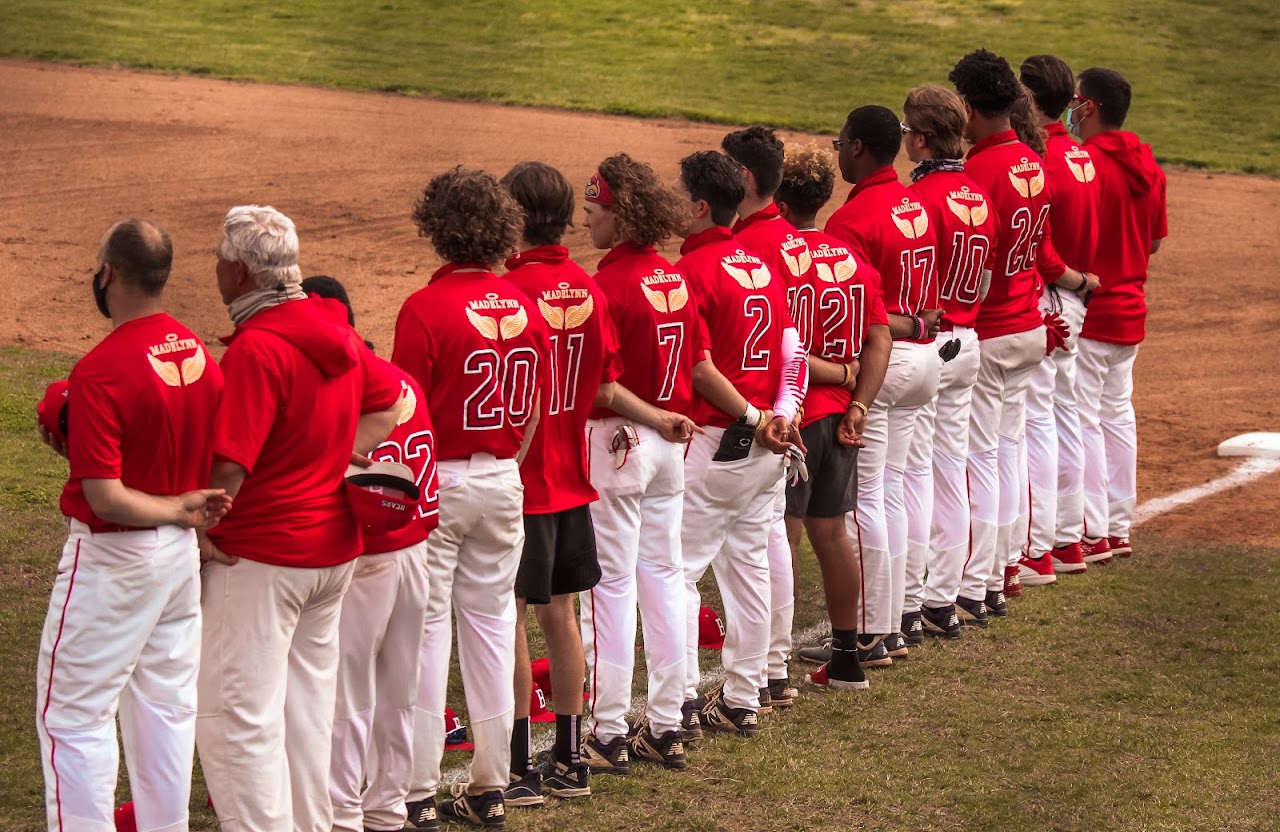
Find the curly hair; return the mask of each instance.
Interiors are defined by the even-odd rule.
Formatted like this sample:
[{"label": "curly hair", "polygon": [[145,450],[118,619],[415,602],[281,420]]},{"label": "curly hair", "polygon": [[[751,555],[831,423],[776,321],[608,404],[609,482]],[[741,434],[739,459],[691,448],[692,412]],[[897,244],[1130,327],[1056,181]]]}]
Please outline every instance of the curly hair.
[{"label": "curly hair", "polygon": [[967,113],[964,103],[954,91],[935,85],[921,85],[910,90],[904,103],[904,122],[925,136],[928,147],[937,159],[957,159],[963,156],[962,138],[967,121]]},{"label": "curly hair", "polygon": [[812,219],[833,194],[836,175],[835,164],[830,153],[816,145],[810,144],[787,150],[782,168],[780,185],[776,193],[776,201],[787,205],[795,219]]},{"label": "curly hair", "polygon": [[1020,84],[1011,67],[1005,59],[985,49],[980,49],[966,55],[957,63],[947,77],[968,105],[986,117],[993,118],[1008,114],[1015,105],[1020,95]]},{"label": "curly hair", "polygon": [[575,206],[573,187],[559,170],[542,162],[529,161],[517,164],[499,181],[503,188],[508,191],[520,206],[524,214],[523,238],[527,243],[537,246],[559,245],[567,227],[571,225]]},{"label": "curly hair", "polygon": [[488,172],[468,170],[458,166],[434,177],[427,185],[422,196],[414,205],[411,217],[421,236],[430,238],[437,253],[447,262],[462,264],[477,264],[489,267],[495,266],[517,249],[522,233],[523,215],[520,207]]},{"label": "curly hair", "polygon": [[1038,109],[1048,118],[1059,119],[1069,104],[1074,92],[1075,80],[1071,70],[1067,63],[1057,56],[1049,54],[1042,54],[1029,57],[1022,62],[1019,71],[1019,77],[1022,84],[1030,91]]},{"label": "curly hair", "polygon": [[746,180],[739,164],[723,154],[709,150],[696,152],[680,160],[680,180],[694,201],[704,200],[709,204],[711,219],[716,225],[726,227],[732,225],[739,205],[746,196]]},{"label": "curly hair", "polygon": [[625,153],[619,153],[603,160],[598,167],[600,175],[605,179],[613,196],[612,210],[615,216],[618,238],[641,245],[656,245],[666,241],[687,223],[687,212],[677,195],[662,183],[658,176],[647,163],[638,162]]},{"label": "curly hair", "polygon": [[723,138],[721,147],[725,154],[747,169],[755,180],[759,197],[768,197],[774,195],[781,180],[785,149],[784,144],[771,129],[758,124],[743,130],[731,132]]},{"label": "curly hair", "polygon": [[1047,132],[1040,125],[1036,112],[1034,100],[1030,91],[1023,87],[1021,94],[1009,113],[1011,125],[1015,131],[1020,141],[1032,148],[1038,154],[1043,156],[1046,150]]}]

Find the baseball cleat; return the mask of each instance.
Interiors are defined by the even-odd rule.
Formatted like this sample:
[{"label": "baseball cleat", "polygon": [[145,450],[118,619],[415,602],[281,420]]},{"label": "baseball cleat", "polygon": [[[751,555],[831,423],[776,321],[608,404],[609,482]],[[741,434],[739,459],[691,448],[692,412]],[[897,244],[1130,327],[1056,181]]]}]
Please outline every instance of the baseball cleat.
[{"label": "baseball cleat", "polygon": [[954,604],[938,608],[923,607],[921,611],[921,618],[924,632],[950,639],[957,639],[962,637],[962,626]]},{"label": "baseball cleat", "polygon": [[989,622],[989,615],[984,599],[977,600],[958,597],[955,604],[955,608],[961,624],[965,626],[987,627]]},{"label": "baseball cleat", "polygon": [[[589,732],[582,737],[580,748],[580,755],[582,761],[592,773],[622,775],[629,774],[629,757],[625,736],[614,737],[606,743],[596,738],[593,733]],[[544,793],[551,793],[547,787],[547,774],[544,770]]]},{"label": "baseball cleat", "polygon": [[1022,589],[1019,574],[1019,566],[1015,564],[1011,564],[1005,566],[1004,573],[1003,595],[1007,597],[1020,597],[1022,593]]},{"label": "baseball cleat", "polygon": [[1043,586],[1056,583],[1057,579],[1052,559],[1047,555],[1043,555],[1038,558],[1033,559],[1022,555],[1017,566],[1018,578],[1019,583],[1024,586]]},{"label": "baseball cleat", "polygon": [[796,698],[799,694],[798,690],[790,685],[788,679],[768,679],[768,693],[772,707],[776,710],[786,709],[792,707]]},{"label": "baseball cleat", "polygon": [[502,792],[497,790],[488,791],[480,795],[471,795],[466,793],[467,783],[454,784],[451,790],[451,796],[443,801],[439,807],[439,815],[441,820],[489,829],[505,829],[505,808]]},{"label": "baseball cleat", "polygon": [[797,654],[800,660],[808,663],[819,664],[824,664],[830,661],[832,656],[832,645],[833,641],[831,638],[827,638],[819,645],[801,648]]},{"label": "baseball cleat", "polygon": [[759,724],[756,712],[747,708],[735,708],[728,705],[723,699],[718,698],[708,702],[699,715],[705,730],[737,733],[744,737],[753,737],[757,734]]},{"label": "baseball cleat", "polygon": [[889,654],[885,644],[886,635],[869,635],[867,636],[859,636],[857,643],[857,654],[860,665],[864,668],[880,668],[892,666],[893,660]]},{"label": "baseball cleat", "polygon": [[1009,609],[1006,598],[1003,592],[998,590],[989,590],[986,594],[984,601],[989,616],[1004,617],[1009,617]]},{"label": "baseball cleat", "polygon": [[418,801],[407,802],[408,821],[412,828],[418,830],[425,830],[425,832],[437,832],[440,828],[440,823],[434,796]]},{"label": "baseball cleat", "polygon": [[834,690],[863,690],[869,688],[869,684],[858,665],[853,665],[857,670],[854,675],[858,678],[847,679],[839,679],[831,678],[829,674],[829,664],[825,664],[806,676],[807,680],[813,685],[829,687]]},{"label": "baseball cleat", "polygon": [[906,641],[902,634],[895,632],[886,635],[882,643],[884,645],[887,655],[893,658],[905,658],[909,657],[909,649]]},{"label": "baseball cleat", "polygon": [[682,741],[687,750],[695,750],[700,745],[703,735],[698,709],[694,700],[688,700],[682,704],[682,723],[681,727]]},{"label": "baseball cleat", "polygon": [[1112,555],[1109,540],[1105,538],[1094,539],[1084,538],[1080,544],[1085,564],[1107,565],[1112,561]]},{"label": "baseball cleat", "polygon": [[[563,799],[590,797],[589,774],[592,770],[585,761],[568,765],[561,762],[552,760],[547,762],[541,772],[543,793]],[[622,746],[624,761],[626,758],[626,738],[615,738],[614,742],[618,742]]]},{"label": "baseball cleat", "polygon": [[1084,557],[1080,543],[1073,543],[1065,546],[1055,547],[1050,553],[1055,573],[1062,574],[1075,574],[1082,573],[1088,569]]},{"label": "baseball cleat", "polygon": [[1111,553],[1115,556],[1123,558],[1128,558],[1132,556],[1132,548],[1128,538],[1110,537],[1107,539]]},{"label": "baseball cleat", "polygon": [[772,700],[768,686],[758,689],[758,704],[757,717],[770,716],[773,712]]},{"label": "baseball cleat", "polygon": [[544,805],[541,786],[542,782],[540,769],[532,768],[521,777],[511,773],[511,782],[504,794],[504,804],[511,807],[528,808],[536,808]]},{"label": "baseball cleat", "polygon": [[657,764],[671,770],[684,770],[688,768],[688,764],[681,731],[668,731],[656,736],[652,732],[646,718],[636,725],[627,740],[630,754],[633,759],[643,760]]},{"label": "baseball cleat", "polygon": [[901,632],[908,646],[918,646],[924,643],[924,628],[921,612],[911,612],[903,614],[901,622]]}]

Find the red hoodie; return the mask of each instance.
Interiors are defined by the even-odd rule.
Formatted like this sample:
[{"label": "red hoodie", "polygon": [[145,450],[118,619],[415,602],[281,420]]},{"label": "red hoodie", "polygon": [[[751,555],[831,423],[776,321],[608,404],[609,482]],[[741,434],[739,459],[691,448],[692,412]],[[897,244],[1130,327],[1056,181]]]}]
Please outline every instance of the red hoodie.
[{"label": "red hoodie", "polygon": [[1149,145],[1141,143],[1134,133],[1119,130],[1101,133],[1086,140],[1085,145],[1093,157],[1101,190],[1098,223],[1103,232],[1099,234],[1093,269],[1102,283],[1092,295],[1081,337],[1121,345],[1136,345],[1144,339],[1147,308],[1144,289],[1152,241],[1167,237],[1167,179],[1156,162]]},{"label": "red hoodie", "polygon": [[213,455],[242,465],[248,472],[231,511],[208,535],[227,554],[278,566],[317,568],[341,564],[361,554],[360,531],[344,497],[343,480],[355,442],[356,427],[361,414],[389,410],[400,397],[400,383],[380,369],[348,323],[346,306],[332,299],[311,298],[288,302],[256,313],[225,340],[229,347],[222,361],[225,386],[214,428]]}]

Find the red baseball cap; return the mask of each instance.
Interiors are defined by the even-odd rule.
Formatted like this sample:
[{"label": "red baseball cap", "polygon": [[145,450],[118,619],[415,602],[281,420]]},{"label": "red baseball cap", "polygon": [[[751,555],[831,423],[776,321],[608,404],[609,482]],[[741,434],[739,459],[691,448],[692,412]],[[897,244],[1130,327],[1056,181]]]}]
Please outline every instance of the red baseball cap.
[{"label": "red baseball cap", "polygon": [[47,387],[44,397],[37,405],[37,414],[40,424],[55,438],[60,442],[66,443],[68,434],[67,409],[69,390],[69,381],[64,379],[53,382]]},{"label": "red baseball cap", "polygon": [[465,727],[452,709],[446,706],[444,714],[445,742],[445,749],[451,751],[474,751],[474,743],[466,740],[467,733]]},{"label": "red baseball cap", "polygon": [[114,818],[115,828],[117,832],[137,832],[137,826],[133,801],[128,801],[116,808],[114,814]]},{"label": "red baseball cap", "polygon": [[722,649],[725,637],[725,629],[721,618],[715,610],[706,606],[701,606],[699,617],[699,635],[698,646],[703,649],[710,649],[717,650]]},{"label": "red baseball cap", "polygon": [[536,659],[531,662],[531,672],[533,683],[541,688],[545,695],[549,696],[553,695],[550,670],[550,661],[548,657],[544,657]]},{"label": "red baseball cap", "polygon": [[548,709],[548,699],[542,688],[535,682],[532,686],[530,705],[530,722],[551,722],[555,720],[555,714]]},{"label": "red baseball cap", "polygon": [[412,470],[403,464],[390,462],[377,462],[368,467],[349,465],[345,480],[347,500],[363,530],[374,533],[387,533],[404,527],[416,518],[421,491],[414,481]]}]

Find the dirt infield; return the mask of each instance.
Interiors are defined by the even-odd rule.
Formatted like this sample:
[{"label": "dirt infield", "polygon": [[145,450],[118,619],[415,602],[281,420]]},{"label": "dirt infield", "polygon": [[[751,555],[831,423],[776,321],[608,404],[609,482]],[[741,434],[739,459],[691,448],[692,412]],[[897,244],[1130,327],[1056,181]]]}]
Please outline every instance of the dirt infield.
[{"label": "dirt infield", "polygon": [[[0,278],[0,343],[79,354],[108,331],[91,304],[88,284],[101,234],[114,219],[138,215],[161,221],[174,239],[176,258],[169,299],[172,312],[208,340],[231,329],[215,288],[213,268],[220,219],[230,205],[254,202],[275,205],[294,219],[301,233],[304,273],[337,275],[350,287],[361,331],[389,355],[394,318],[402,300],[422,284],[438,264],[407,218],[412,203],[431,174],[454,164],[482,167],[500,175],[517,161],[536,158],[558,165],[573,181],[584,182],[598,159],[623,149],[669,176],[681,155],[718,144],[724,127],[408,98],[0,61]],[[1167,494],[1223,475],[1236,464],[1213,456],[1218,441],[1248,430],[1280,430],[1275,369],[1280,348],[1279,306],[1267,289],[1280,256],[1275,218],[1280,207],[1280,181],[1185,172],[1170,172],[1170,240],[1155,259],[1148,288],[1152,311],[1136,374],[1140,443],[1140,500]],[[1280,546],[1280,477],[1273,476],[1151,521],[1149,530],[1180,536]],[[580,226],[566,240],[578,262],[590,270],[599,257]]]}]

